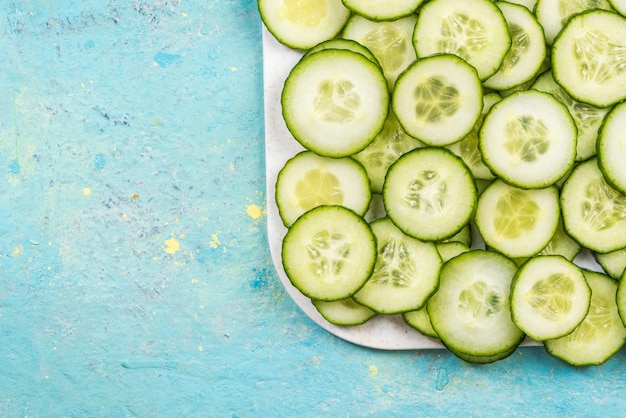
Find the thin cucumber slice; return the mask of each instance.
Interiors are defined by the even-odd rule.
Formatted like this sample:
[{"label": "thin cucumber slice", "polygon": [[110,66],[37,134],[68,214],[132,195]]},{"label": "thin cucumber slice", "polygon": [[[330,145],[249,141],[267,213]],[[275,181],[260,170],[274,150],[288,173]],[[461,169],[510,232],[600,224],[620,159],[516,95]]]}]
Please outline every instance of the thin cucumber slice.
[{"label": "thin cucumber slice", "polygon": [[351,156],[363,165],[370,180],[370,185],[372,193],[382,193],[383,184],[389,167],[402,155],[414,149],[425,146],[422,142],[412,137],[406,133],[397,120],[394,112],[390,111],[381,132],[377,135],[373,142],[363,150]]},{"label": "thin cucumber slice", "polygon": [[511,45],[511,37],[504,16],[498,7],[490,0],[431,0],[421,8],[413,36],[413,43],[418,57],[421,58],[437,54],[454,54],[460,57],[476,68],[479,78],[485,80],[493,75],[500,67]]},{"label": "thin cucumber slice", "polygon": [[507,53],[501,66],[496,73],[484,81],[483,85],[488,88],[498,90],[509,89],[527,82],[532,79],[539,73],[547,54],[543,30],[535,17],[526,7],[502,1],[495,2],[505,17],[512,40],[511,47]]},{"label": "thin cucumber slice", "polygon": [[299,216],[315,207],[323,205],[341,205],[351,209],[361,216],[365,215],[369,207],[371,196],[369,182],[365,169],[356,161],[348,157],[340,158],[322,157],[310,151],[302,151],[286,162],[277,177],[275,198],[281,219],[288,228]]},{"label": "thin cucumber slice", "polygon": [[282,258],[285,272],[293,285],[303,294],[312,299],[327,301],[342,300],[350,297],[363,286],[372,273],[376,259],[376,240],[371,228],[365,220],[349,209],[339,206],[319,206],[302,215],[288,230],[282,244]]},{"label": "thin cucumber slice", "polygon": [[377,59],[369,49],[355,41],[348,39],[334,38],[320,43],[306,51],[302,58],[305,58],[314,53],[327,49],[343,49],[358,53],[364,56],[378,65],[380,65]]},{"label": "thin cucumber slice", "polygon": [[438,242],[442,244],[449,243],[460,243],[467,247],[472,247],[472,234],[470,224],[468,223],[456,234],[449,238],[440,241]]},{"label": "thin cucumber slice", "polygon": [[469,134],[480,116],[483,107],[481,83],[473,67],[455,55],[444,54],[417,60],[405,71],[398,78],[392,99],[392,106],[400,123],[408,134],[429,145],[442,146],[459,141]]},{"label": "thin cucumber slice", "polygon": [[436,246],[438,252],[444,262],[445,262],[465,252],[470,251],[471,248],[460,242],[451,241],[453,242],[445,242],[437,243]]},{"label": "thin cucumber slice", "polygon": [[398,0],[394,1],[382,0],[343,0],[344,5],[355,13],[370,20],[377,21],[393,21],[413,14],[423,2],[425,0]]},{"label": "thin cucumber slice", "polygon": [[463,360],[469,363],[480,364],[489,364],[506,358],[513,354],[516,351],[517,347],[513,347],[506,351],[497,354],[492,356],[478,356],[470,355],[456,351],[453,349],[448,348],[454,355]]},{"label": "thin cucumber slice", "polygon": [[389,169],[383,189],[383,201],[388,216],[403,232],[420,240],[435,241],[446,239],[456,234],[467,225],[475,207],[477,196],[476,186],[469,170],[459,157],[443,148],[426,147],[417,149],[403,155]]},{"label": "thin cucumber slice", "polygon": [[507,184],[500,180],[494,180],[479,196],[474,220],[480,234],[487,246],[512,258],[530,257],[535,255],[547,246],[557,230],[560,215],[558,190],[553,186],[542,189],[521,189]]},{"label": "thin cucumber slice", "polygon": [[[581,252],[582,248],[580,244],[570,237],[565,231],[562,224],[562,219],[559,217],[559,223],[556,232],[546,247],[545,247],[536,255],[560,255],[570,261],[573,261],[577,255]],[[528,259],[524,258],[519,258],[514,260],[519,265],[523,264]]]},{"label": "thin cucumber slice", "polygon": [[537,0],[510,0],[510,3],[517,4],[521,5],[527,8],[529,11],[534,12],[536,4],[537,4]]},{"label": "thin cucumber slice", "polygon": [[484,119],[479,135],[479,147],[485,163],[498,177],[511,184],[523,188],[542,188],[554,184],[566,174],[573,166],[575,161],[577,133],[575,123],[565,106],[549,94],[533,90],[515,92],[494,105]]},{"label": "thin cucumber slice", "polygon": [[619,351],[626,341],[626,329],[619,316],[616,300],[618,284],[606,275],[590,271],[583,271],[584,275],[591,290],[590,308],[587,315],[581,324],[571,333],[561,338],[545,341],[543,345],[549,354],[564,361],[569,364],[575,366],[602,365],[614,354]]},{"label": "thin cucumber slice", "polygon": [[626,118],[626,102],[623,102],[612,109],[607,115],[600,131],[597,146],[598,165],[608,183],[618,190],[622,193],[626,193]]},{"label": "thin cucumber slice", "polygon": [[345,7],[341,0],[316,0],[303,2],[295,0],[258,0],[258,7],[261,18],[269,31],[280,43],[292,48],[306,50],[325,40],[331,39],[340,33],[350,16],[350,10]]},{"label": "thin cucumber slice", "polygon": [[626,0],[608,0],[614,10],[623,16],[626,16]]},{"label": "thin cucumber slice", "polygon": [[618,283],[618,287],[616,297],[616,301],[618,309],[618,313],[623,323],[626,327],[626,269],[620,277]]},{"label": "thin cucumber slice", "polygon": [[444,344],[454,352],[479,357],[489,357],[508,352],[518,346],[524,337],[523,332],[512,322],[509,304],[510,286],[517,267],[512,261],[498,253],[481,250],[474,250],[462,254],[446,262],[441,271],[439,289],[428,301],[427,308],[433,328]]},{"label": "thin cucumber slice", "polygon": [[320,155],[337,158],[350,155],[360,151],[372,142],[382,128],[388,112],[389,98],[386,82],[379,66],[360,54],[347,50],[325,49],[299,61],[290,72],[285,82],[281,97],[282,111],[286,125],[296,140],[304,147]]},{"label": "thin cucumber slice", "polygon": [[591,291],[581,269],[575,264],[560,256],[546,255],[531,258],[520,267],[513,280],[511,291],[511,311],[513,320],[521,330],[536,341],[543,341],[562,337],[570,333],[583,321],[589,310]]},{"label": "thin cucumber slice", "polygon": [[480,180],[491,180],[495,179],[495,175],[491,171],[484,163],[479,147],[479,132],[485,116],[494,104],[502,99],[497,93],[488,93],[483,96],[483,109],[481,115],[470,133],[464,139],[445,147],[460,157],[470,169],[475,179]]},{"label": "thin cucumber slice", "polygon": [[378,252],[375,267],[371,276],[365,284],[353,297],[355,301],[381,314],[392,314],[405,312],[422,308],[430,296],[437,288],[442,261],[434,244],[421,241],[406,235],[387,218],[372,221],[371,226],[377,241]]},{"label": "thin cucumber slice", "polygon": [[408,325],[417,330],[424,335],[433,338],[439,338],[436,332],[433,328],[426,307],[418,310],[403,313],[402,316],[404,320]]},{"label": "thin cucumber slice", "polygon": [[584,247],[596,252],[605,253],[617,250],[626,247],[626,196],[615,189],[607,183],[598,166],[596,158],[579,163],[562,186],[560,198],[564,227],[568,234]]},{"label": "thin cucumber slice", "polygon": [[556,36],[561,30],[570,17],[576,14],[594,9],[612,10],[608,0],[538,0],[535,9],[535,14],[539,22],[544,29],[546,41],[547,44],[552,44]]},{"label": "thin cucumber slice", "polygon": [[573,16],[556,38],[553,45],[551,55],[554,80],[571,96],[578,101],[590,104],[597,107],[609,107],[626,98],[626,72],[624,68],[626,64],[626,19],[616,13],[600,10],[593,10]]},{"label": "thin cucumber slice", "polygon": [[599,108],[585,103],[579,102],[574,99],[553,80],[552,71],[545,71],[536,79],[531,88],[537,90],[552,94],[558,100],[565,105],[576,123],[577,131],[576,161],[583,161],[596,155],[596,147],[598,135],[598,131],[606,115],[610,108]]},{"label": "thin cucumber slice", "polygon": [[312,300],[312,304],[322,316],[329,322],[336,325],[349,326],[359,325],[363,324],[376,315],[376,313],[370,309],[354,301],[352,297],[337,301],[328,301]]},{"label": "thin cucumber slice", "polygon": [[416,15],[411,15],[397,20],[385,22],[380,21],[376,22],[355,14],[348,21],[342,33],[342,38],[351,39],[367,47],[375,56],[381,65],[388,84],[389,91],[393,90],[398,75],[408,67],[416,58],[416,53],[412,46],[412,35],[417,19]]},{"label": "thin cucumber slice", "polygon": [[615,280],[619,280],[626,269],[626,248],[606,253],[593,253],[593,256],[597,263],[601,266],[605,273]]}]

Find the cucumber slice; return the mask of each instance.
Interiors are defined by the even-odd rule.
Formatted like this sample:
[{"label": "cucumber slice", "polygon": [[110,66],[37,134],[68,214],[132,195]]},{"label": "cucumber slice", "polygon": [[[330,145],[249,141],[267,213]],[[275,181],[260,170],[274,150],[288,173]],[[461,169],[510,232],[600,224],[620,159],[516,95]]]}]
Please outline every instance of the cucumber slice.
[{"label": "cucumber slice", "polygon": [[451,241],[453,242],[441,242],[436,244],[437,250],[443,261],[445,262],[465,252],[470,251],[471,248],[460,242]]},{"label": "cucumber slice", "polygon": [[329,322],[336,325],[349,326],[359,325],[363,324],[376,315],[376,313],[370,309],[357,303],[352,298],[348,298],[337,301],[328,301],[312,300],[312,304],[322,316]]},{"label": "cucumber slice", "polygon": [[497,93],[488,93],[483,96],[483,109],[481,115],[470,133],[465,138],[445,147],[460,157],[470,169],[475,179],[480,180],[491,180],[495,179],[495,175],[491,171],[484,163],[479,147],[479,132],[485,116],[494,104],[502,99]]},{"label": "cucumber slice", "polygon": [[607,253],[593,253],[593,257],[602,268],[606,274],[607,274],[612,278],[619,281],[626,268],[626,248],[617,250]]},{"label": "cucumber slice", "polygon": [[590,104],[597,107],[609,107],[626,98],[626,72],[624,68],[626,64],[626,19],[616,13],[600,10],[593,10],[573,16],[556,38],[553,45],[551,54],[554,80],[571,96],[578,101]]},{"label": "cucumber slice", "polygon": [[581,324],[571,333],[561,338],[545,341],[544,345],[546,350],[549,354],[574,366],[600,365],[605,363],[611,356],[619,351],[626,341],[626,329],[619,316],[616,300],[618,286],[617,282],[605,275],[596,272],[584,271],[584,275],[591,290],[590,308],[587,315]]},{"label": "cucumber slice", "polygon": [[413,14],[423,2],[425,0],[397,0],[391,2],[387,0],[343,0],[344,5],[355,13],[370,20],[377,21],[393,21]]},{"label": "cucumber slice", "polygon": [[522,331],[536,341],[543,341],[562,337],[570,333],[583,321],[589,310],[591,291],[580,268],[563,257],[552,255],[545,255],[531,258],[520,267],[513,280],[511,291],[511,311],[513,320]]},{"label": "cucumber slice", "polygon": [[302,215],[287,231],[282,244],[282,259],[286,275],[294,286],[304,295],[312,299],[327,301],[341,300],[349,298],[363,286],[373,271],[376,259],[376,240],[369,223],[349,209],[339,206],[319,206]]},{"label": "cucumber slice", "polygon": [[552,44],[556,36],[562,29],[570,17],[576,14],[594,9],[612,10],[608,0],[538,0],[535,9],[535,14],[540,24],[544,28],[546,43]]},{"label": "cucumber slice", "polygon": [[382,193],[383,184],[389,167],[402,155],[409,151],[424,146],[422,142],[408,135],[400,125],[393,111],[390,111],[381,132],[377,135],[373,142],[364,149],[352,157],[361,163],[364,167],[370,180],[370,185],[372,193]]},{"label": "cucumber slice", "polygon": [[476,68],[479,78],[485,80],[493,75],[500,67],[511,45],[511,38],[505,18],[499,8],[490,0],[430,0],[420,10],[413,37],[413,44],[418,57],[421,58],[437,54],[455,54]]},{"label": "cucumber slice", "polygon": [[283,116],[288,129],[299,143],[306,148],[320,155],[337,158],[351,155],[360,151],[372,142],[382,128],[388,112],[389,98],[385,79],[381,72],[380,67],[362,55],[348,50],[325,49],[299,61],[290,72],[285,82],[281,98]]},{"label": "cucumber slice", "polygon": [[611,7],[621,15],[626,17],[626,0],[608,0],[611,5]]},{"label": "cucumber slice", "polygon": [[377,241],[378,252],[374,271],[366,283],[353,297],[355,301],[381,314],[393,314],[405,312],[422,308],[432,293],[436,290],[442,261],[434,244],[420,241],[406,235],[387,218],[372,221],[371,226]]},{"label": "cucumber slice", "polygon": [[433,338],[439,338],[436,332],[433,328],[426,307],[418,310],[407,312],[402,314],[403,319],[408,325],[417,330],[424,335]]},{"label": "cucumber slice", "polygon": [[516,351],[517,347],[514,347],[510,349],[492,356],[478,356],[470,355],[456,351],[453,349],[449,349],[454,355],[463,360],[469,363],[480,364],[489,364],[501,360],[510,356]]},{"label": "cucumber slice", "polygon": [[353,40],[367,47],[375,56],[380,63],[388,83],[389,91],[393,90],[398,75],[416,59],[416,54],[412,44],[412,35],[417,19],[416,15],[411,15],[397,20],[386,22],[375,22],[358,15],[353,15],[347,23],[342,34],[343,38]]},{"label": "cucumber slice", "polygon": [[312,54],[327,49],[343,49],[358,53],[364,56],[373,62],[380,66],[380,64],[372,52],[366,47],[353,40],[338,38],[334,38],[320,43],[306,51],[302,58],[307,57]]},{"label": "cucumber slice", "polygon": [[471,228],[468,222],[458,233],[451,237],[440,241],[438,244],[453,243],[460,243],[467,247],[471,247],[472,243],[472,233]]},{"label": "cucumber slice", "polygon": [[532,86],[533,89],[552,94],[558,100],[566,106],[570,114],[574,119],[577,129],[576,161],[582,161],[592,157],[596,154],[596,148],[598,131],[601,126],[605,116],[611,108],[600,108],[584,103],[575,100],[555,82],[551,71],[545,71],[536,80]]},{"label": "cucumber slice", "polygon": [[534,12],[536,4],[537,4],[537,0],[511,0],[510,3],[517,4],[521,5],[527,8],[529,11]]},{"label": "cucumber slice", "polygon": [[626,193],[626,152],[626,136],[624,133],[626,130],[626,102],[623,102],[612,109],[607,115],[600,131],[597,146],[598,165],[608,183],[622,193]]},{"label": "cucumber slice", "polygon": [[615,189],[607,183],[598,166],[596,158],[579,163],[562,186],[560,197],[564,228],[570,236],[584,247],[596,252],[605,253],[617,250],[626,247],[626,196]]},{"label": "cucumber slice", "polygon": [[459,157],[443,148],[426,147],[417,149],[403,155],[389,169],[383,189],[383,201],[388,216],[403,232],[420,240],[433,241],[446,239],[456,234],[467,225],[475,207],[477,196],[476,186],[469,170]]},{"label": "cucumber slice", "polygon": [[554,184],[568,172],[574,164],[576,153],[576,144],[577,130],[573,119],[564,105],[559,102],[551,95],[539,91],[529,90],[515,93],[503,99],[494,105],[484,119],[479,135],[479,146],[485,165],[500,178],[513,185],[523,188],[542,188]]},{"label": "cucumber slice", "polygon": [[444,54],[417,60],[398,77],[392,100],[393,109],[400,123],[407,133],[429,145],[442,146],[459,141],[469,134],[480,116],[483,107],[482,96],[482,87],[474,68],[455,55]]},{"label": "cucumber slice", "polygon": [[524,337],[523,333],[513,322],[510,315],[509,300],[511,281],[517,269],[515,263],[498,253],[481,250],[473,250],[462,254],[446,262],[441,270],[439,289],[428,301],[427,308],[433,328],[444,344],[454,352],[477,357],[492,357],[512,350],[520,344]]},{"label": "cucumber slice", "polygon": [[616,301],[618,309],[618,313],[623,323],[626,327],[626,271],[624,271],[621,276],[618,282],[618,287],[616,297]]},{"label": "cucumber slice", "polygon": [[361,216],[365,215],[369,207],[371,196],[369,182],[365,169],[356,161],[348,157],[342,158],[336,158],[323,157],[309,151],[304,151],[289,159],[277,175],[275,198],[281,219],[288,228],[299,216],[315,207],[323,205],[341,205],[351,209]]},{"label": "cucumber slice", "polygon": [[522,189],[509,185],[498,179],[489,185],[479,196],[474,220],[480,234],[487,246],[512,258],[530,257],[535,255],[547,246],[557,230],[559,219],[559,203],[558,190],[553,186],[542,189]]},{"label": "cucumber slice", "polygon": [[[546,247],[545,247],[536,255],[561,255],[569,261],[573,261],[577,255],[581,252],[582,248],[579,244],[566,233],[563,227],[561,217],[556,231],[556,232]],[[519,258],[514,260],[519,265],[523,264],[528,259],[524,258]]]},{"label": "cucumber slice", "polygon": [[296,0],[258,0],[258,9],[262,20],[269,31],[280,43],[292,48],[306,50],[325,40],[331,39],[341,32],[350,16],[350,10],[344,6],[341,0],[314,0],[305,2]]},{"label": "cucumber slice", "polygon": [[509,89],[527,82],[532,79],[539,73],[547,54],[543,30],[536,18],[526,7],[502,1],[495,2],[505,17],[512,40],[511,47],[507,53],[501,66],[496,73],[484,81],[483,85],[488,88],[498,90]]}]

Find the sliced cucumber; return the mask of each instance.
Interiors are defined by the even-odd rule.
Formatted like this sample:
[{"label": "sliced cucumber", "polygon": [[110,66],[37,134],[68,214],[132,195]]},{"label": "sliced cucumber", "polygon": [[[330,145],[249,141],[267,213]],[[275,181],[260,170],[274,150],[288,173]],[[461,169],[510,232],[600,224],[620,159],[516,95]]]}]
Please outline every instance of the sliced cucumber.
[{"label": "sliced cucumber", "polygon": [[604,253],[626,248],[626,196],[615,189],[607,183],[598,166],[596,159],[591,159],[581,163],[576,167],[562,186],[560,197],[564,228],[570,236],[584,247],[597,252]]},{"label": "sliced cucumber", "polygon": [[[573,261],[577,255],[581,252],[582,248],[579,243],[578,243],[567,234],[564,230],[561,217],[556,231],[550,242],[536,255],[560,255],[570,261]],[[528,259],[524,258],[513,260],[519,265],[523,264]]]},{"label": "sliced cucumber", "polygon": [[258,7],[260,15],[269,32],[281,43],[292,48],[306,50],[325,40],[331,39],[340,33],[350,16],[350,10],[344,6],[341,0],[315,0],[306,2],[295,0],[258,0]]},{"label": "sliced cucumber", "polygon": [[616,13],[600,10],[593,10],[575,15],[570,19],[554,41],[551,54],[554,80],[571,96],[578,101],[590,104],[597,107],[609,107],[626,98],[626,72],[624,68],[626,64],[626,19]]},{"label": "sliced cucumber", "polygon": [[293,285],[303,294],[313,299],[325,301],[343,300],[349,298],[363,286],[373,271],[376,260],[376,239],[369,224],[362,218],[349,209],[339,206],[319,206],[300,216],[288,230],[282,244],[282,259],[285,272]]},{"label": "sliced cucumber", "polygon": [[623,323],[626,327],[626,269],[621,276],[618,282],[618,287],[616,297],[616,301],[618,309],[618,313]]},{"label": "sliced cucumber", "polygon": [[335,301],[328,301],[312,300],[312,304],[322,316],[329,322],[336,325],[349,326],[359,325],[363,324],[376,315],[376,313],[370,309],[357,303],[351,298]]},{"label": "sliced cucumber", "polygon": [[551,255],[532,257],[520,267],[513,280],[511,291],[511,311],[513,320],[522,331],[535,340],[543,341],[562,337],[570,333],[583,321],[589,310],[591,291],[580,268],[563,257]]},{"label": "sliced cucumber", "polygon": [[398,78],[392,99],[392,105],[399,122],[408,134],[429,145],[443,146],[459,141],[469,134],[480,116],[483,108],[481,83],[473,67],[455,55],[444,54],[417,60],[404,72]]},{"label": "sliced cucumber", "polygon": [[517,4],[521,5],[527,8],[529,11],[534,12],[537,1],[538,0],[511,0],[510,3]]},{"label": "sliced cucumber", "polygon": [[530,257],[535,255],[546,247],[556,232],[559,222],[559,205],[558,190],[553,186],[542,189],[522,189],[509,185],[498,179],[489,185],[479,196],[474,220],[480,234],[487,246],[512,258]]},{"label": "sliced cucumber", "polygon": [[444,344],[454,352],[477,357],[489,357],[508,352],[518,346],[524,337],[523,333],[512,321],[509,306],[509,298],[511,281],[517,269],[515,263],[498,253],[481,250],[474,250],[462,254],[445,263],[441,270],[439,290],[428,300],[427,308],[433,328]]},{"label": "sliced cucumber", "polygon": [[388,112],[389,98],[386,82],[379,66],[360,54],[349,50],[325,49],[300,60],[290,72],[285,82],[281,98],[283,117],[288,128],[296,140],[306,148],[318,154],[337,158],[350,155],[360,151],[372,142],[382,128]]},{"label": "sliced cucumber", "polygon": [[437,54],[454,54],[460,57],[476,68],[479,78],[484,80],[492,76],[500,67],[511,45],[511,37],[504,16],[498,7],[490,0],[430,0],[420,10],[413,37],[413,43],[418,57],[421,58]]},{"label": "sliced cucumber", "polygon": [[353,210],[362,217],[367,212],[371,198],[369,182],[365,169],[356,161],[350,158],[336,158],[323,157],[309,151],[302,151],[287,161],[277,176],[276,189],[276,201],[280,216],[285,226],[289,227],[299,216],[315,207],[323,205],[341,205]]},{"label": "sliced cucumber", "polygon": [[385,22],[374,22],[356,14],[348,21],[342,33],[343,38],[353,40],[367,47],[375,56],[381,65],[388,84],[389,90],[393,90],[398,75],[416,59],[416,53],[412,46],[412,36],[417,18],[414,14],[397,20]]},{"label": "sliced cucumber", "polygon": [[393,21],[413,14],[418,8],[424,0],[397,0],[391,2],[387,0],[343,0],[345,6],[357,14],[373,21]]},{"label": "sliced cucumber", "polygon": [[484,119],[479,135],[479,146],[485,165],[500,178],[513,185],[523,188],[541,188],[554,184],[571,169],[575,161],[577,134],[575,123],[566,107],[549,94],[533,90],[515,92],[494,105]]},{"label": "sliced cucumber", "polygon": [[439,241],[438,244],[453,243],[460,243],[467,247],[472,247],[472,233],[471,228],[469,222],[455,235],[446,239]]},{"label": "sliced cucumber", "polygon": [[439,338],[436,332],[433,328],[426,307],[418,310],[407,312],[402,314],[403,319],[408,325],[417,330],[424,335],[433,338]]},{"label": "sliced cucumber", "polygon": [[626,0],[608,0],[611,5],[613,9],[623,16],[626,16]]},{"label": "sliced cucumber", "polygon": [[382,193],[383,183],[388,170],[392,163],[396,161],[403,154],[414,149],[425,146],[423,143],[407,134],[398,122],[394,112],[390,111],[381,132],[376,137],[373,142],[364,149],[352,157],[361,163],[364,167],[370,180],[370,185],[372,193]]},{"label": "sliced cucumber", "polygon": [[533,14],[524,6],[501,1],[495,3],[500,9],[505,17],[512,40],[511,47],[507,53],[501,66],[496,73],[484,81],[483,85],[488,88],[498,90],[509,89],[527,82],[532,79],[539,73],[547,54],[543,30]]},{"label": "sliced cucumber", "polygon": [[607,115],[600,131],[597,145],[598,165],[606,180],[616,189],[622,193],[626,193],[626,120],[626,102],[623,102],[613,108]]},{"label": "sliced cucumber", "polygon": [[517,347],[513,347],[506,351],[490,356],[480,356],[470,355],[463,353],[459,352],[449,348],[452,353],[459,358],[467,362],[477,364],[490,364],[508,357],[516,351]]},{"label": "sliced cucumber", "polygon": [[475,207],[477,196],[476,186],[469,170],[459,157],[444,148],[425,147],[417,149],[403,155],[390,167],[383,189],[383,199],[386,211],[390,219],[406,234],[422,240],[433,241],[446,239],[456,234],[467,225]]},{"label": "sliced cucumber", "polygon": [[460,242],[452,241],[450,242],[441,242],[436,244],[437,251],[438,251],[443,261],[445,262],[465,252],[470,251],[471,248]]},{"label": "sliced cucumber", "polygon": [[327,49],[343,49],[358,53],[364,56],[378,65],[380,65],[377,59],[369,49],[355,41],[348,39],[334,38],[318,44],[306,51],[302,58],[307,57],[312,54]]},{"label": "sliced cucumber", "polygon": [[607,253],[594,253],[593,256],[597,263],[601,266],[605,273],[615,280],[619,280],[626,269],[626,248],[625,248]]},{"label": "sliced cucumber", "polygon": [[386,314],[392,314],[405,312],[422,308],[432,293],[437,289],[439,274],[442,263],[440,256],[434,244],[420,241],[406,235],[387,218],[372,221],[371,226],[376,237],[378,251],[375,268],[371,276],[366,283],[353,297],[355,301],[379,313]]},{"label": "sliced cucumber", "polygon": [[593,9],[597,9],[612,10],[608,0],[538,0],[536,5],[535,12],[537,18],[544,29],[547,44],[552,44],[556,35],[560,32],[570,17],[576,14]]},{"label": "sliced cucumber", "polygon": [[596,146],[599,129],[607,112],[611,109],[609,108],[600,108],[584,103],[579,102],[575,100],[555,82],[551,71],[545,71],[536,80],[532,85],[533,89],[552,94],[558,100],[566,106],[574,120],[577,128],[576,161],[582,161],[588,159],[596,154]]},{"label": "sliced cucumber", "polygon": [[561,338],[550,340],[544,342],[545,349],[549,354],[562,360],[573,366],[602,365],[614,354],[619,351],[626,341],[626,328],[620,318],[616,302],[616,296],[618,288],[618,283],[605,275],[596,272],[584,271],[585,278],[591,289],[591,297],[589,311],[582,323],[571,333]]}]

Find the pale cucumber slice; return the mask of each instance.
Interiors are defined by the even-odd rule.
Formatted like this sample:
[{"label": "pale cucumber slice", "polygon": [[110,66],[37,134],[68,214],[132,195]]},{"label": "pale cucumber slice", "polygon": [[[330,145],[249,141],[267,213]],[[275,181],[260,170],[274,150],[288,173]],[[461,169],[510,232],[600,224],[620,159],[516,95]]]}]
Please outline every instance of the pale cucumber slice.
[{"label": "pale cucumber slice", "polygon": [[356,161],[348,157],[340,158],[323,157],[309,151],[304,151],[289,159],[279,173],[277,177],[275,198],[281,219],[288,228],[302,214],[318,206],[325,205],[341,205],[351,209],[362,216],[367,212],[371,198],[369,183],[365,169]]},{"label": "pale cucumber slice", "polygon": [[596,252],[605,253],[617,250],[626,247],[626,196],[618,191],[608,184],[598,167],[596,158],[581,163],[574,169],[562,187],[560,197],[564,228],[570,236],[584,247]]},{"label": "pale cucumber slice", "polygon": [[501,10],[506,20],[512,41],[511,46],[504,59],[503,63],[496,73],[484,81],[483,85],[488,88],[498,90],[509,89],[527,82],[535,77],[539,72],[547,55],[547,51],[542,27],[537,21],[535,17],[526,7],[501,1],[495,3]]},{"label": "pale cucumber slice", "polygon": [[383,199],[387,215],[406,234],[422,240],[435,241],[446,239],[456,234],[467,225],[475,207],[476,199],[476,186],[469,170],[459,157],[442,148],[426,147],[417,149],[403,155],[390,167],[383,189]]},{"label": "pale cucumber slice", "polygon": [[285,82],[281,98],[282,112],[286,125],[296,140],[306,148],[320,155],[338,158],[356,153],[368,146],[382,128],[388,112],[389,104],[389,96],[385,79],[379,66],[360,54],[348,50],[326,49],[315,53],[299,61],[290,72]]},{"label": "pale cucumber slice", "polygon": [[437,332],[433,329],[426,307],[418,310],[407,312],[402,314],[403,319],[408,325],[422,333],[424,335],[433,338],[438,338]]},{"label": "pale cucumber slice", "polygon": [[312,54],[327,49],[344,49],[361,54],[378,65],[380,65],[377,59],[369,49],[355,41],[348,39],[334,38],[318,44],[306,51],[302,58],[307,57]]},{"label": "pale cucumber slice", "polygon": [[413,38],[413,43],[418,57],[421,58],[437,54],[455,54],[476,68],[479,78],[484,80],[495,74],[500,67],[511,45],[511,37],[504,16],[498,7],[490,0],[432,0],[424,4],[420,10]]},{"label": "pale cucumber slice", "polygon": [[585,103],[579,102],[574,99],[553,80],[552,71],[544,71],[535,81],[531,88],[551,94],[558,100],[566,106],[574,120],[577,130],[576,161],[582,161],[587,159],[596,155],[596,148],[598,135],[598,131],[606,115],[610,108],[599,108]]},{"label": "pale cucumber slice", "polygon": [[408,67],[417,57],[412,45],[412,35],[417,19],[416,15],[412,15],[393,21],[371,21],[355,13],[347,23],[342,33],[343,38],[353,40],[367,47],[375,56],[381,65],[388,84],[389,90],[393,90],[398,75]]},{"label": "pale cucumber slice", "polygon": [[594,253],[593,256],[594,258],[606,273],[612,278],[619,281],[626,268],[626,248],[618,250],[607,253]]},{"label": "pale cucumber slice", "polygon": [[345,6],[357,14],[370,20],[377,21],[387,20],[392,21],[413,14],[423,2],[425,0],[397,0],[393,1],[385,0],[343,0]]},{"label": "pale cucumber slice", "polygon": [[622,193],[626,193],[626,101],[612,108],[606,117],[599,134],[597,146],[598,164],[606,180],[615,188]]},{"label": "pale cucumber slice", "polygon": [[594,10],[575,15],[571,18],[556,38],[553,45],[551,54],[554,80],[571,96],[578,101],[590,104],[597,107],[608,107],[626,98],[626,19],[616,13],[600,10]]},{"label": "pale cucumber slice", "polygon": [[[580,244],[570,237],[565,231],[562,224],[562,219],[559,219],[559,223],[556,232],[546,247],[545,247],[536,255],[560,255],[570,261],[573,261],[577,255],[581,252],[582,248]],[[522,264],[528,259],[524,258],[518,258],[514,260],[518,265]]]},{"label": "pale cucumber slice", "polygon": [[414,310],[422,308],[430,296],[437,288],[442,261],[434,244],[421,241],[406,235],[387,218],[383,218],[370,223],[376,237],[378,251],[374,271],[363,287],[353,297],[355,301],[381,314],[395,314]]},{"label": "pale cucumber slice", "polygon": [[522,331],[535,340],[540,341],[562,337],[570,333],[583,321],[589,310],[591,291],[581,269],[575,264],[560,256],[545,255],[531,258],[520,267],[513,280],[511,291],[511,311],[513,320]]},{"label": "pale cucumber slice", "polygon": [[576,14],[590,10],[595,9],[611,10],[610,2],[607,0],[538,0],[535,9],[535,14],[539,22],[544,29],[547,44],[552,44],[556,36],[567,22],[569,18]]},{"label": "pale cucumber slice", "polygon": [[281,255],[285,272],[291,282],[303,295],[316,300],[331,301],[347,299],[359,290],[371,275],[376,261],[376,239],[369,224],[362,218],[349,209],[339,206],[319,206],[300,216],[288,230],[283,240]]},{"label": "pale cucumber slice", "polygon": [[370,309],[357,303],[351,298],[337,301],[328,301],[312,300],[312,304],[322,316],[329,322],[336,325],[349,326],[359,325],[363,324],[376,315],[376,313]]},{"label": "pale cucumber slice", "polygon": [[290,0],[258,0],[258,7],[261,18],[269,31],[279,42],[292,48],[306,50],[319,43],[333,38],[340,33],[350,16],[350,10],[344,6],[341,0],[314,0],[310,1]]},{"label": "pale cucumber slice", "polygon": [[626,16],[626,0],[608,0],[611,5],[613,9],[623,16]]},{"label": "pale cucumber slice", "polygon": [[476,357],[489,357],[508,352],[518,346],[524,337],[523,333],[512,321],[510,311],[509,300],[511,281],[517,269],[516,264],[499,253],[480,250],[473,250],[462,254],[446,262],[441,270],[439,289],[428,301],[427,308],[433,328],[444,344],[454,352]]},{"label": "pale cucumber slice", "polygon": [[500,178],[513,185],[524,188],[542,188],[554,184],[568,172],[574,164],[576,153],[577,130],[573,119],[565,106],[549,94],[533,90],[515,92],[494,105],[484,119],[479,135],[479,146],[485,165]]},{"label": "pale cucumber slice", "polygon": [[626,341],[626,328],[620,318],[616,301],[618,286],[617,282],[603,274],[590,271],[583,271],[584,275],[591,290],[590,308],[583,322],[571,333],[561,338],[550,340],[544,342],[545,349],[549,354],[562,360],[573,366],[602,365],[614,354],[620,350]]},{"label": "pale cucumber slice", "polygon": [[488,247],[513,258],[530,257],[535,255],[547,246],[557,230],[560,216],[558,190],[553,186],[541,189],[522,189],[509,185],[498,179],[489,185],[479,196],[474,220],[482,238]]},{"label": "pale cucumber slice", "polygon": [[456,56],[444,54],[417,60],[405,71],[398,78],[392,99],[392,107],[401,125],[408,134],[431,146],[444,146],[459,141],[469,134],[480,116],[483,106],[482,86],[474,68]]}]

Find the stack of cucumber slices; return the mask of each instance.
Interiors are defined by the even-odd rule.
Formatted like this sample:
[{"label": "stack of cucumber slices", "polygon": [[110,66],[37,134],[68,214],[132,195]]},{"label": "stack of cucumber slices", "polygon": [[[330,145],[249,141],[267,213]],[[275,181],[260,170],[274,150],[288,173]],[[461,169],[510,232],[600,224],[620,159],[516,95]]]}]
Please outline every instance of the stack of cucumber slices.
[{"label": "stack of cucumber slices", "polygon": [[[437,339],[459,358],[473,363],[491,363],[511,355],[526,337],[542,343],[549,354],[575,366],[603,364],[626,343],[626,3],[622,1],[513,0],[509,2],[485,0],[257,0],[265,27],[279,42],[303,53],[285,80],[280,102],[286,128],[302,150],[288,160],[277,176],[275,200],[285,230],[281,255],[287,277],[328,322],[343,326],[361,325],[377,315],[401,315],[405,322],[429,338]],[[583,253],[597,260],[595,272],[577,262]]]}]

